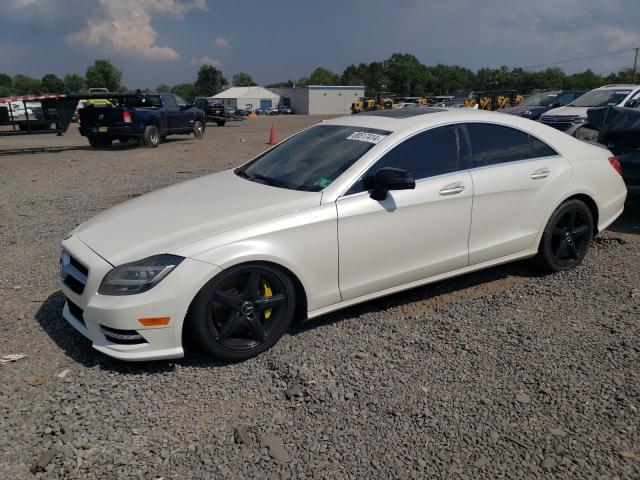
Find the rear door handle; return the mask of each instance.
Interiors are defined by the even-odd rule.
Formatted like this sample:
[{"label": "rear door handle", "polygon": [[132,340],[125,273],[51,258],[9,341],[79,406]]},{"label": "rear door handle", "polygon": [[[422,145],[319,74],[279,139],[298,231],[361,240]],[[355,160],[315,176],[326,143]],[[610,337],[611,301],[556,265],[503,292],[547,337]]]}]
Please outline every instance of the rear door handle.
[{"label": "rear door handle", "polygon": [[545,167],[539,169],[534,171],[531,175],[532,180],[533,179],[542,179],[546,178],[551,174],[551,170]]},{"label": "rear door handle", "polygon": [[458,182],[456,183],[450,184],[443,187],[439,192],[440,195],[453,195],[461,193],[465,190],[465,186],[462,182]]}]

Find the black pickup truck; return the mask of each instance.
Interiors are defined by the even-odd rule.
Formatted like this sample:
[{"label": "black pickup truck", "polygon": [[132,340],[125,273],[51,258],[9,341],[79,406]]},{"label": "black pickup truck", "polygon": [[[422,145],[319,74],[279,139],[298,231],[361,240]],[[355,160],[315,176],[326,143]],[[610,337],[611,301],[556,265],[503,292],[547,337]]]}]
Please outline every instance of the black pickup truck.
[{"label": "black pickup truck", "polygon": [[78,110],[78,120],[80,124],[79,132],[88,138],[90,144],[95,147],[105,148],[110,147],[114,138],[124,143],[136,139],[145,147],[156,148],[168,135],[179,134],[192,134],[197,138],[202,138],[205,131],[205,116],[203,111],[188,104],[179,96],[171,93],[139,93],[141,94],[112,98],[109,106],[100,106],[90,105]]}]

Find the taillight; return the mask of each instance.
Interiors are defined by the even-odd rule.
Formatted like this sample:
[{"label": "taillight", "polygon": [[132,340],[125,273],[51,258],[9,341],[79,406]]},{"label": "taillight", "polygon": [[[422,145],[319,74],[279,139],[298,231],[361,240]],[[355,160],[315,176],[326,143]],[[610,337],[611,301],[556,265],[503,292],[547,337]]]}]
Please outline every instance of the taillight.
[{"label": "taillight", "polygon": [[123,111],[122,116],[123,114],[123,122],[126,123],[130,123],[132,122],[130,113],[127,111]]},{"label": "taillight", "polygon": [[621,165],[618,158],[614,156],[610,157],[609,156],[609,161],[613,168],[621,175],[623,174]]},{"label": "taillight", "polygon": [[77,120],[78,124],[81,124],[81,109],[78,109],[77,112]]}]

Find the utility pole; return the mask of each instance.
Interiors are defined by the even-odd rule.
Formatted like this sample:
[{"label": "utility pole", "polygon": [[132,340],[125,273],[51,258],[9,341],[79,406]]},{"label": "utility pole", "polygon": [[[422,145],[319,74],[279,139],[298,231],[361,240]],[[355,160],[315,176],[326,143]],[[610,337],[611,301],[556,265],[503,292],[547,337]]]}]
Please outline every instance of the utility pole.
[{"label": "utility pole", "polygon": [[636,69],[637,65],[638,57],[638,53],[640,49],[639,47],[636,47],[635,49],[634,64],[632,74],[632,79],[631,83],[634,84],[635,84]]}]

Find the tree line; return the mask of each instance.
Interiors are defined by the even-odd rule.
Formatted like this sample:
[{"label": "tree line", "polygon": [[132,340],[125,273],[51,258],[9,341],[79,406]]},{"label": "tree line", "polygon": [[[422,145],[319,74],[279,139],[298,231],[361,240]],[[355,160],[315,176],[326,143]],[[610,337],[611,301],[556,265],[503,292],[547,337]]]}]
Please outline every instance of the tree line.
[{"label": "tree line", "polygon": [[341,75],[321,67],[316,68],[309,76],[293,81],[279,82],[266,86],[271,88],[316,85],[364,85],[366,96],[373,96],[379,92],[389,92],[393,95],[402,96],[453,95],[459,92],[507,90],[515,90],[520,93],[527,94],[537,90],[554,90],[563,89],[590,90],[606,84],[617,83],[632,83],[632,69],[627,69],[604,76],[589,70],[569,75],[557,66],[534,72],[518,67],[510,69],[506,66],[498,68],[483,68],[475,71],[456,65],[439,64],[431,66],[424,65],[412,54],[394,53],[387,60],[348,65]]},{"label": "tree line", "polygon": [[[534,72],[518,67],[483,68],[475,71],[460,66],[440,64],[429,66],[423,64],[412,54],[394,53],[387,60],[348,65],[340,75],[322,67],[317,68],[307,77],[266,85],[271,88],[316,85],[364,85],[366,96],[373,96],[379,92],[387,92],[396,96],[454,95],[458,93],[474,91],[515,90],[520,93],[525,94],[538,90],[574,89],[579,90],[590,90],[607,83],[632,83],[632,69],[628,68],[605,76],[595,73],[589,69],[569,75],[557,66]],[[95,87],[107,88],[111,92],[127,91],[122,82],[122,73],[109,60],[99,59],[86,69],[85,76],[75,73],[70,73],[61,78],[49,72],[39,80],[22,74],[12,76],[0,73],[0,98],[15,95],[80,92]],[[189,101],[198,96],[211,96],[217,94],[230,84],[221,71],[212,65],[202,65],[197,73],[195,81],[172,86],[162,83],[156,87],[156,91],[177,93]],[[252,86],[256,85],[250,73],[240,72],[232,76],[232,86]]]}]

